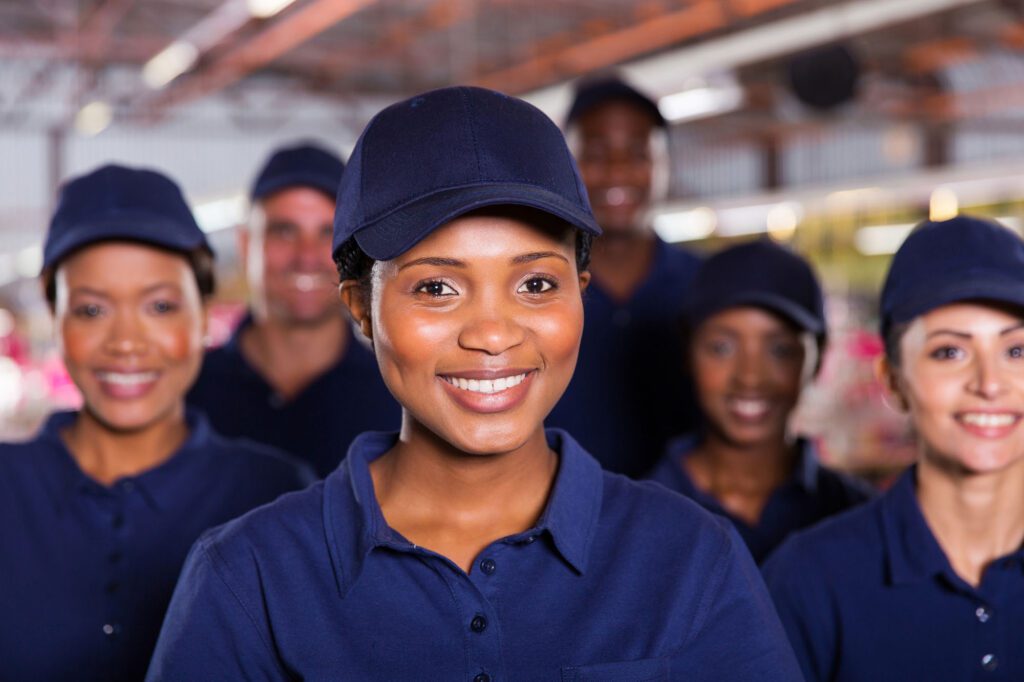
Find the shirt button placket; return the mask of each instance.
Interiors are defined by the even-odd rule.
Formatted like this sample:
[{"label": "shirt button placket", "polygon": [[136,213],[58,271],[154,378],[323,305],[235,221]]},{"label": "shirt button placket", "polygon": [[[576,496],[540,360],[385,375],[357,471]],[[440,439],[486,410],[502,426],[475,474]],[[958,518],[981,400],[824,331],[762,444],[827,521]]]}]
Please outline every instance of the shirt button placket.
[{"label": "shirt button placket", "polygon": [[981,667],[988,672],[992,672],[996,670],[998,666],[998,658],[993,654],[989,653],[981,657]]}]

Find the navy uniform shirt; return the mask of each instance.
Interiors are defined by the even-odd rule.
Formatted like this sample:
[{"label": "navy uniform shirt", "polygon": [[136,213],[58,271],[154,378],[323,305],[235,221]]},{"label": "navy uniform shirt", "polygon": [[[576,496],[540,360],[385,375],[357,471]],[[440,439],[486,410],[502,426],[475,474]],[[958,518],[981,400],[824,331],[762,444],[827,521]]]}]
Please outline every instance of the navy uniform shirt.
[{"label": "navy uniform shirt", "polygon": [[228,441],[214,434],[200,413],[187,414],[191,432],[183,446],[160,466],[105,487],[82,472],[62,441],[59,432],[72,423],[76,413],[55,413],[33,442],[0,446],[0,680],[77,681],[139,680],[144,676],[174,584],[190,547],[203,531],[312,481],[312,471],[261,446]]},{"label": "navy uniform shirt", "polygon": [[763,571],[808,680],[895,680],[1024,681],[1024,548],[995,561],[985,572],[980,586],[976,589],[957,576],[929,528],[917,502],[914,469],[908,470],[886,494],[873,502],[790,538],[767,562]]},{"label": "navy uniform shirt", "polygon": [[713,495],[697,488],[683,467],[684,460],[700,442],[696,435],[686,435],[670,442],[663,457],[650,473],[650,478],[673,490],[693,499],[705,508],[730,520],[746,543],[756,562],[761,563],[790,533],[814,524],[823,519],[866,501],[874,495],[872,489],[862,482],[819,465],[814,447],[804,439],[798,441],[798,459],[790,478],[772,492],[764,508],[758,523],[754,526],[728,512]]},{"label": "navy uniform shirt", "polygon": [[698,418],[692,391],[683,371],[684,361],[678,322],[683,303],[700,261],[696,256],[657,239],[650,274],[626,302],[616,302],[593,280],[584,295],[585,322],[576,372],[565,393],[546,421],[577,436],[580,442],[606,469],[636,477],[651,469],[671,435],[695,428]]},{"label": "navy uniform shirt", "polygon": [[368,464],[395,444],[394,434],[364,434],[355,441],[344,464],[323,482],[207,534],[194,547],[173,598],[149,674],[148,680],[436,680],[474,682],[557,680],[798,680],[799,670],[754,564],[730,527],[682,497],[657,486],[602,472],[598,464],[562,431],[549,431],[549,442],[561,459],[549,503],[534,529],[493,542],[481,552],[469,574],[444,557],[410,543],[388,526],[376,501]]},{"label": "navy uniform shirt", "polygon": [[312,382],[297,395],[285,401],[245,358],[240,348],[240,335],[253,321],[247,316],[225,345],[206,354],[199,378],[187,396],[187,402],[205,411],[216,431],[231,437],[244,437],[279,448],[309,463],[320,477],[325,476],[337,467],[355,436],[364,431],[398,429],[401,419],[400,409],[384,385],[373,353],[350,335],[345,352],[335,365]]}]

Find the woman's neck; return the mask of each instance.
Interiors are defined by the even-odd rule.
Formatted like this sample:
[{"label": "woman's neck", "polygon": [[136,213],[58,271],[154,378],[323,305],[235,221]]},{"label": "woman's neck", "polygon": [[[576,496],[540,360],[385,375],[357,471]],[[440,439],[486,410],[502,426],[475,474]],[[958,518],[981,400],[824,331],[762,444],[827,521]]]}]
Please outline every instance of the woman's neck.
[{"label": "woman's neck", "polygon": [[1024,543],[1024,459],[1000,472],[988,474],[970,474],[937,464],[927,457],[922,457],[917,468],[917,499],[927,523],[957,574],[971,585],[978,586],[986,569],[994,560],[1018,550]]},{"label": "woman's neck", "polygon": [[412,423],[407,417],[399,442],[390,451],[371,463],[370,470],[377,499],[388,524],[412,542],[446,556],[468,573],[476,556],[488,545],[497,539],[525,531],[534,525],[544,509],[553,486],[559,458],[548,446],[542,429],[538,429],[522,446],[511,452],[485,455],[472,455],[458,451],[421,425]]},{"label": "woman's neck", "polygon": [[797,452],[793,445],[780,439],[755,446],[733,444],[713,432],[709,432],[692,453],[683,460],[684,469],[697,488],[715,497],[726,510],[751,525],[756,525],[771,494],[791,475],[796,462]]},{"label": "woman's neck", "polygon": [[172,456],[181,446],[188,436],[189,429],[184,417],[183,403],[170,415],[149,426],[133,431],[118,431],[105,424],[86,408],[81,409],[73,423],[61,432],[61,438],[82,471],[87,475],[103,485],[109,485],[122,478],[138,475],[161,464]]}]

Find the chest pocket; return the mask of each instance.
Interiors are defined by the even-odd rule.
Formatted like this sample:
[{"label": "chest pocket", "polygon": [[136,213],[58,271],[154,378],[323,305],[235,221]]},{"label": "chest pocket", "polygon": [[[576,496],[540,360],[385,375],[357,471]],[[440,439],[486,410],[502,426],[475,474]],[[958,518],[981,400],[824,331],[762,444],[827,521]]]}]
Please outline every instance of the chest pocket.
[{"label": "chest pocket", "polygon": [[668,664],[667,659],[646,659],[644,660],[565,667],[561,671],[561,682],[665,682],[669,681]]}]

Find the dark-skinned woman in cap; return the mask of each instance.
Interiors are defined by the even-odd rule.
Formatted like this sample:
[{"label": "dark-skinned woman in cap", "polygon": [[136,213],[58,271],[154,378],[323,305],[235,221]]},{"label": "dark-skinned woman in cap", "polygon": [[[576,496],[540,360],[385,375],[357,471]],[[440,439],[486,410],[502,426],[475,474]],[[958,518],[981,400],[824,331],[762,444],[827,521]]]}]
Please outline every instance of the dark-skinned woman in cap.
[{"label": "dark-skinned woman in cap", "polygon": [[794,252],[765,239],[727,248],[708,259],[698,271],[685,307],[685,363],[691,373],[702,415],[702,430],[673,439],[651,476],[660,483],[697,501],[704,507],[731,520],[758,563],[790,533],[868,499],[870,492],[867,486],[821,465],[812,443],[791,433],[791,418],[804,388],[815,378],[827,337],[822,291],[809,264]]},{"label": "dark-skinned woman in cap", "polygon": [[66,183],[46,238],[42,281],[54,318],[58,345],[68,371],[84,400],[81,410],[54,414],[34,440],[0,449],[0,680],[137,680],[143,678],[178,574],[189,548],[201,532],[306,484],[312,473],[273,451],[223,439],[211,430],[202,414],[184,408],[184,395],[200,368],[206,322],[206,300],[213,288],[212,253],[175,183],[157,172],[109,165]]},{"label": "dark-skinned woman in cap", "polygon": [[384,381],[404,410],[401,431],[357,437],[341,467],[319,484],[205,535],[192,550],[166,621],[148,679],[427,679],[476,681],[561,679],[799,679],[798,670],[752,561],[728,524],[669,491],[605,472],[565,431],[544,429],[543,420],[569,382],[578,353],[589,244],[597,229],[577,171],[558,128],[532,105],[478,88],[446,88],[393,105],[373,118],[354,149],[339,192],[334,245],[341,272],[343,300],[372,344]]}]

